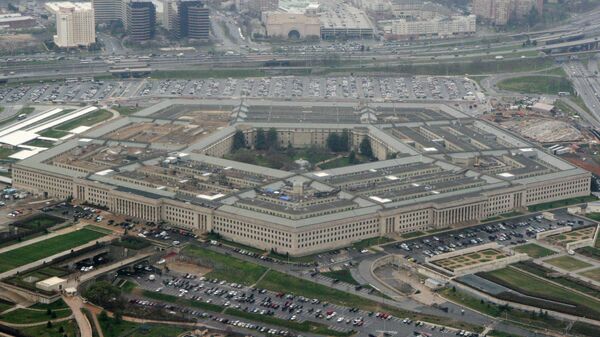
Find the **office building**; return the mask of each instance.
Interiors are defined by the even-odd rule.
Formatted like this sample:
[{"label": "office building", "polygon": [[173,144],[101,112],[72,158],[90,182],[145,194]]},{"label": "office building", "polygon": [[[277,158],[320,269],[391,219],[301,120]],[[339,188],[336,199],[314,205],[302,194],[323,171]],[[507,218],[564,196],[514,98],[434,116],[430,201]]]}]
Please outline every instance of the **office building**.
[{"label": "office building", "polygon": [[138,42],[150,40],[154,37],[156,24],[156,9],[154,4],[148,0],[128,0],[124,6],[124,13],[125,15],[124,24],[128,37],[133,41]]},{"label": "office building", "polygon": [[252,15],[259,16],[264,12],[269,11],[276,11],[279,6],[279,0],[236,0],[236,8],[241,12],[247,12]]},{"label": "office building", "polygon": [[[106,208],[112,212],[145,221],[164,221],[173,226],[200,234],[214,231],[225,239],[264,250],[295,255],[305,255],[338,248],[369,238],[473,224],[488,218],[524,209],[532,205],[589,195],[591,174],[486,121],[475,119],[450,105],[427,103],[371,103],[368,108],[351,102],[243,100],[194,100],[178,99],[161,102],[129,116],[112,120],[13,165],[13,186],[44,197],[69,198]],[[248,144],[254,144],[258,131],[271,128],[276,130],[278,143],[283,149],[290,144],[293,148],[324,147],[330,134],[347,134],[349,146],[356,151],[363,140],[368,138],[376,161],[331,169],[309,171],[274,169],[225,159],[232,149],[234,135],[240,130]]]},{"label": "office building", "polygon": [[483,19],[487,20],[496,25],[506,25],[511,18],[519,19],[523,18],[529,14],[532,8],[535,8],[541,14],[543,10],[543,1],[537,0],[473,0],[472,7],[473,14]]},{"label": "office building", "polygon": [[476,31],[476,15],[470,15],[468,16],[455,16],[451,17],[439,16],[429,19],[407,18],[393,20],[379,21],[384,31],[384,38],[392,40],[404,40],[433,39],[459,37],[474,34]]},{"label": "office building", "polygon": [[91,3],[54,2],[46,3],[45,8],[56,16],[56,34],[54,37],[54,42],[58,47],[65,48],[69,48],[83,46],[89,46],[94,43],[96,38],[95,27],[94,11]]},{"label": "office building", "polygon": [[95,15],[95,19],[96,23],[104,23],[114,21],[122,21],[122,5],[123,0],[92,0],[92,5],[94,9]]},{"label": "office building", "polygon": [[202,40],[208,40],[209,38],[210,27],[209,10],[200,0],[181,0],[178,2],[177,21],[178,36],[181,38],[186,38]]}]

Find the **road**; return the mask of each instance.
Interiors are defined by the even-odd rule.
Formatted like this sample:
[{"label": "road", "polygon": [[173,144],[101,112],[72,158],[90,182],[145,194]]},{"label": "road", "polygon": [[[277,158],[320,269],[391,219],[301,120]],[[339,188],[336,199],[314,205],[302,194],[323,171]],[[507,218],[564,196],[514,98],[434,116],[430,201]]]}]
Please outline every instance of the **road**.
[{"label": "road", "polygon": [[581,98],[591,113],[582,116],[588,117],[597,129],[600,124],[600,101],[599,97],[600,93],[600,77],[592,69],[598,69],[597,59],[591,58],[590,62],[597,63],[589,67],[588,67],[579,61],[567,62],[563,67],[573,84],[577,93]]}]

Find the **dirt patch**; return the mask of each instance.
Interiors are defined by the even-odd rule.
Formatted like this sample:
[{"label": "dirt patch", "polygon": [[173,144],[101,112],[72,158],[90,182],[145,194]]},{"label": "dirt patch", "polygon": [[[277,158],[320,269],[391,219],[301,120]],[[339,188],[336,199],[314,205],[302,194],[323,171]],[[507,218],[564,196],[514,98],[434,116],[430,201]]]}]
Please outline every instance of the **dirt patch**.
[{"label": "dirt patch", "polygon": [[212,270],[209,268],[203,267],[195,264],[181,261],[173,261],[175,262],[170,262],[166,264],[169,269],[178,273],[184,274],[186,273],[193,274],[198,276],[202,276],[210,272]]}]

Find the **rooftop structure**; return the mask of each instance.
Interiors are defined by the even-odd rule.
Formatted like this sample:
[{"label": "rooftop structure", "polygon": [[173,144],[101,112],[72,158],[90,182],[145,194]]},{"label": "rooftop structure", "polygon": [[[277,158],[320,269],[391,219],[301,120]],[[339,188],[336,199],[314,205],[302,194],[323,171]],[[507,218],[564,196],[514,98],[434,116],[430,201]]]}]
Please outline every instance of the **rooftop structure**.
[{"label": "rooftop structure", "polygon": [[[166,100],[129,116],[114,120],[76,136],[49,150],[35,154],[13,166],[14,187],[61,198],[72,197],[147,221],[166,221],[175,226],[200,233],[213,231],[230,240],[267,250],[302,255],[343,246],[371,237],[470,223],[534,204],[590,194],[590,174],[505,131],[444,104],[398,103],[372,103],[367,106],[348,102],[290,102],[257,100]],[[300,167],[287,170],[264,167],[230,160],[234,136],[242,134],[246,143],[254,145],[259,129],[276,131],[279,146],[300,149],[310,147],[325,148],[329,134],[346,134],[350,148],[358,153],[365,138],[371,145],[374,161],[349,166],[311,171]]]}]

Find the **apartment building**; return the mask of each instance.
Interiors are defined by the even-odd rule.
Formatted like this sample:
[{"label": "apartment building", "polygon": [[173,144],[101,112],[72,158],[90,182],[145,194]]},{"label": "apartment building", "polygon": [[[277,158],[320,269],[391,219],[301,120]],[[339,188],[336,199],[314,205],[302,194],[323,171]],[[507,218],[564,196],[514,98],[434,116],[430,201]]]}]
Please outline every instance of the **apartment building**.
[{"label": "apartment building", "polygon": [[91,3],[54,2],[45,4],[46,9],[55,15],[56,19],[56,34],[54,37],[54,42],[58,47],[65,48],[70,48],[83,46],[86,47],[96,42],[94,10]]}]

